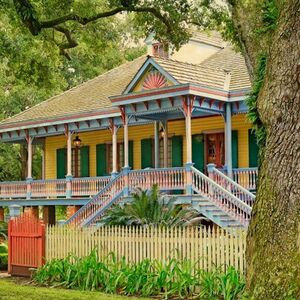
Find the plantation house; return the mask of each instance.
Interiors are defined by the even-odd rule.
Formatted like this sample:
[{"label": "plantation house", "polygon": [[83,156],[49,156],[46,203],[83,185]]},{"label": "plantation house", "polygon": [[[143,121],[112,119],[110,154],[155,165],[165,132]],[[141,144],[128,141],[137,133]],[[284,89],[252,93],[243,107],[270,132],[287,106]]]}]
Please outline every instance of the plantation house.
[{"label": "plantation house", "polygon": [[[26,181],[0,183],[0,217],[3,218],[3,207],[9,206],[11,215],[18,214],[21,206],[36,214],[38,206],[42,206],[44,222],[55,223],[55,207],[60,204],[68,207],[69,223],[81,226],[95,224],[112,204],[130,199],[130,194],[136,187],[149,188],[155,183],[159,184],[161,190],[171,194],[176,192],[178,204],[190,204],[207,219],[222,227],[247,226],[255,196],[257,172],[257,146],[246,116],[247,108],[245,100],[250,89],[250,81],[243,57],[237,53],[214,32],[210,34],[195,32],[189,43],[173,53],[165,45],[155,42],[152,37],[146,39],[149,55],[141,57],[118,67],[50,99],[0,123],[0,141],[4,143],[28,143],[28,172]],[[32,178],[32,146],[39,143],[43,148],[43,179]]]}]

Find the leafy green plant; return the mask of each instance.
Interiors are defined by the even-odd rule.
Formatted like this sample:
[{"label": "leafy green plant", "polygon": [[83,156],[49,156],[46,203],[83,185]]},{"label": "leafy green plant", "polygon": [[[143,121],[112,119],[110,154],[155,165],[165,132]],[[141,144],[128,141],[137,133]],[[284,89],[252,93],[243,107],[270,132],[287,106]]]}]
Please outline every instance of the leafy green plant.
[{"label": "leafy green plant", "polygon": [[8,246],[6,242],[2,243],[0,243],[0,269],[6,268],[7,267],[8,259]]},{"label": "leafy green plant", "polygon": [[170,258],[164,261],[144,259],[136,263],[127,263],[125,258],[118,259],[114,253],[111,253],[102,260],[98,259],[97,249],[94,249],[89,256],[80,258],[70,255],[64,259],[56,259],[49,261],[35,272],[33,276],[33,281],[40,285],[86,290],[98,290],[106,293],[115,294],[132,295],[148,297],[159,297],[165,299],[175,298],[182,299],[193,298],[197,297],[201,299],[223,299],[227,300],[236,299],[240,296],[244,288],[244,280],[237,271],[230,267],[226,273],[224,273],[217,269],[211,272],[204,271],[197,268],[197,263],[187,259]]},{"label": "leafy green plant", "polygon": [[158,185],[154,185],[150,190],[143,190],[139,188],[132,195],[133,200],[129,203],[122,206],[117,205],[111,208],[101,220],[101,224],[106,225],[154,225],[177,226],[184,225],[191,222],[198,214],[197,212],[190,209],[183,209],[182,207],[175,204],[176,198],[167,198],[159,192]]},{"label": "leafy green plant", "polygon": [[5,239],[6,241],[8,234],[8,224],[5,222],[1,221],[0,224],[0,240],[3,239]]}]

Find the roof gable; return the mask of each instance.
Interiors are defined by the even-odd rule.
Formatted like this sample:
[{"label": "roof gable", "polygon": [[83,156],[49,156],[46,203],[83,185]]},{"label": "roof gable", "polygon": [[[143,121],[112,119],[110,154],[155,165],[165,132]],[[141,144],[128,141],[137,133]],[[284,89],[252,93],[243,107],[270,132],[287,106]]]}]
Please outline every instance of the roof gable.
[{"label": "roof gable", "polygon": [[152,89],[174,85],[179,84],[177,80],[158,63],[151,57],[149,56],[146,61],[136,74],[132,80],[123,92],[123,94],[127,94],[133,92],[144,91],[142,90]]}]

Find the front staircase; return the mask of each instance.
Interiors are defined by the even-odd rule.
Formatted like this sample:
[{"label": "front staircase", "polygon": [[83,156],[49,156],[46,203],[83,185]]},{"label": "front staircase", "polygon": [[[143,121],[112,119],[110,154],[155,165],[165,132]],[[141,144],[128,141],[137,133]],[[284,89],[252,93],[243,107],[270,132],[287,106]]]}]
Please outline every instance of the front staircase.
[{"label": "front staircase", "polygon": [[214,168],[212,169],[209,177],[193,167],[188,168],[145,169],[143,170],[123,171],[103,188],[94,197],[65,223],[78,226],[88,226],[96,223],[112,205],[124,200],[129,199],[128,195],[136,188],[148,189],[157,183],[162,191],[185,190],[189,183],[191,186],[192,191],[190,204],[200,213],[221,227],[225,228],[232,227],[247,227],[250,219],[253,204],[255,200],[255,196],[250,192],[235,182],[218,170]]}]

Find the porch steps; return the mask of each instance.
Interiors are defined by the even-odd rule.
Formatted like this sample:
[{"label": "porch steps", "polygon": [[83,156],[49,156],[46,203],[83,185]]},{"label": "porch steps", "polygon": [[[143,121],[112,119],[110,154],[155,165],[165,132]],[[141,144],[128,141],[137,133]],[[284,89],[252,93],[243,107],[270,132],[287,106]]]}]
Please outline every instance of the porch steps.
[{"label": "porch steps", "polygon": [[[192,184],[193,191],[193,195],[175,195],[177,204],[187,204],[191,206],[206,218],[223,228],[230,228],[247,227],[251,212],[251,208],[247,203],[243,201],[243,197],[239,198],[219,184],[196,169],[192,167],[193,185]],[[80,226],[88,226],[97,223],[111,206],[118,203],[122,205],[131,201],[130,192],[130,188],[125,188],[126,175],[121,172],[118,176],[111,181],[96,195],[73,216],[65,223]],[[155,183],[159,183],[162,177],[155,177],[157,170],[147,170],[143,176],[134,177],[135,180],[140,180],[136,183],[131,183],[131,188],[138,186],[149,188]],[[178,184],[172,187],[179,190],[182,190],[182,184]],[[143,181],[147,183],[151,178],[151,184],[144,186]],[[171,173],[173,177],[168,177],[172,179],[177,174]],[[141,181],[141,186],[137,184]],[[143,171],[138,171],[142,173]],[[234,183],[236,188],[236,183]]]},{"label": "porch steps", "polygon": [[192,205],[194,209],[213,222],[219,226],[223,228],[233,227],[236,228],[242,228],[243,226],[242,224],[235,220],[228,214],[220,208],[207,200],[204,197],[203,201],[201,201],[197,200],[197,201],[193,200]]}]

